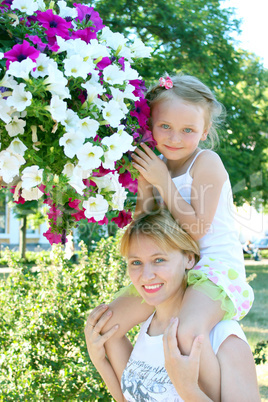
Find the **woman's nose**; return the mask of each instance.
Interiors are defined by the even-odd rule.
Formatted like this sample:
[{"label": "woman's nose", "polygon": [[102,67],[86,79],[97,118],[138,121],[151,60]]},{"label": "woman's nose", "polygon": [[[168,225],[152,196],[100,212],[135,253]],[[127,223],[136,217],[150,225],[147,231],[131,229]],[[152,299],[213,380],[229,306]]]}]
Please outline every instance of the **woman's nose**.
[{"label": "woman's nose", "polygon": [[142,273],[142,279],[146,281],[153,279],[155,276],[154,270],[152,264],[150,263],[146,263],[148,264],[144,264],[144,267]]}]

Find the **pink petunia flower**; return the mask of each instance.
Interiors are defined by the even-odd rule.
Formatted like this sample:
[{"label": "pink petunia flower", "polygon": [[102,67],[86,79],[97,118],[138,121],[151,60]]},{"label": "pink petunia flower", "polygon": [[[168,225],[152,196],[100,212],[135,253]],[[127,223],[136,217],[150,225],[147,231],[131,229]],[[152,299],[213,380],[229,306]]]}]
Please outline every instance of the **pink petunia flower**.
[{"label": "pink petunia flower", "polygon": [[[119,175],[119,181],[122,185],[123,187],[128,189],[130,191],[135,194],[137,193],[138,186],[138,182],[137,179],[132,179],[131,175],[129,171],[125,171],[124,173],[120,174]],[[119,167],[118,170],[119,171],[121,167]]]},{"label": "pink petunia flower", "polygon": [[103,57],[103,59],[98,63],[97,64],[97,68],[102,71],[103,69],[112,64],[112,62],[109,57]]},{"label": "pink petunia flower", "polygon": [[71,37],[72,39],[76,39],[79,38],[87,43],[89,43],[92,39],[96,39],[97,38],[96,31],[91,27],[87,28],[74,31],[73,32]]},{"label": "pink petunia flower", "polygon": [[127,212],[123,210],[124,211],[120,211],[118,216],[114,218],[111,219],[111,221],[115,223],[119,228],[123,228],[127,225],[132,221],[132,215],[130,210],[127,211]]},{"label": "pink petunia flower", "polygon": [[72,23],[67,21],[61,17],[52,13],[54,12],[50,9],[44,12],[38,11],[37,14],[37,19],[46,30],[47,31],[45,31],[48,37],[55,37],[56,35],[61,37],[65,39],[68,39],[70,35],[69,29],[72,28]]},{"label": "pink petunia flower", "polygon": [[42,42],[42,40],[36,35],[32,35],[26,34],[25,37],[29,39],[33,44],[37,45],[40,50],[43,51],[44,51],[47,46],[47,44]]},{"label": "pink petunia flower", "polygon": [[57,233],[52,233],[51,228],[50,228],[43,234],[44,236],[44,238],[45,236],[51,245],[54,243],[57,244],[61,243],[62,239],[62,235]]},{"label": "pink petunia flower", "polygon": [[144,95],[146,91],[145,81],[137,79],[135,80],[130,80],[129,83],[135,87],[135,90],[133,92],[134,96],[136,96],[142,99],[144,98]]},{"label": "pink petunia flower", "polygon": [[74,3],[74,7],[75,6],[78,13],[77,19],[81,22],[85,19],[87,21],[85,22],[92,21],[92,25],[93,24],[91,28],[96,32],[104,28],[104,25],[102,20],[100,17],[98,12],[94,10],[94,8],[86,5]]},{"label": "pink petunia flower", "polygon": [[30,45],[28,41],[24,40],[23,39],[23,43],[21,44],[14,45],[12,49],[3,54],[6,59],[7,57],[6,67],[9,68],[10,62],[12,62],[16,61],[20,62],[28,58],[28,57],[35,62],[38,57],[40,53],[40,51],[36,49],[36,48]]},{"label": "pink petunia flower", "polygon": [[140,100],[135,102],[135,110],[130,112],[130,115],[136,117],[138,120],[140,126],[143,127],[147,125],[147,121],[150,116],[150,109],[147,103],[147,101],[146,99],[142,99]]}]

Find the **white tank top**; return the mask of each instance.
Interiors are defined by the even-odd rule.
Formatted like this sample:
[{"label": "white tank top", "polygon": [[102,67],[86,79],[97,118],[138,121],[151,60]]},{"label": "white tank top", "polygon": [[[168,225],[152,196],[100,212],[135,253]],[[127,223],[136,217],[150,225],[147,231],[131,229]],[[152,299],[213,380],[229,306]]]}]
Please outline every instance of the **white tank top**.
[{"label": "white tank top", "polygon": [[[142,326],[134,348],[122,376],[121,383],[122,392],[127,402],[147,401],[152,402],[158,401],[165,402],[183,402],[172,383],[165,369],[165,362],[163,346],[163,335],[153,336],[148,335],[147,331],[154,314],[153,313]],[[210,341],[215,354],[217,354],[219,347],[226,338],[231,335],[235,335],[243,340],[247,342],[245,335],[238,323],[233,320],[225,320],[220,322],[214,327],[210,333]]]},{"label": "white tank top", "polygon": [[[227,178],[223,185],[219,201],[214,218],[209,230],[205,236],[199,240],[201,258],[205,256],[227,263],[228,265],[236,270],[245,278],[245,274],[243,252],[235,222],[235,211],[233,201],[232,190],[228,174],[226,171]],[[187,203],[191,204],[192,186],[193,179],[190,173],[190,171],[196,159],[204,150],[200,150],[194,158],[187,170],[186,173],[172,179],[180,194]]]}]

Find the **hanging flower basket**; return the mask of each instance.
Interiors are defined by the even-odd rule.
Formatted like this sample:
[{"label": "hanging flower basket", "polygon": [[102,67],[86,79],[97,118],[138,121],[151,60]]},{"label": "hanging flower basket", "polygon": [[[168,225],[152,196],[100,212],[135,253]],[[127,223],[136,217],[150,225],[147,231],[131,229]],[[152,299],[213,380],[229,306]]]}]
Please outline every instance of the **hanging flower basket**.
[{"label": "hanging flower basket", "polygon": [[0,175],[13,192],[14,203],[40,199],[49,206],[49,230],[44,234],[51,243],[65,242],[66,234],[82,219],[103,224],[113,221],[121,228],[130,221],[133,207],[137,173],[132,167],[129,156],[144,135],[148,136],[147,118],[150,112],[144,98],[145,85],[135,68],[135,63],[145,57],[150,57],[151,50],[138,39],[130,43],[122,34],[113,32],[104,25],[99,15],[91,6],[75,4],[68,8],[65,1],[47,3],[42,0],[7,0],[0,3],[0,21],[2,53],[0,53],[0,128],[1,132],[0,147]]}]

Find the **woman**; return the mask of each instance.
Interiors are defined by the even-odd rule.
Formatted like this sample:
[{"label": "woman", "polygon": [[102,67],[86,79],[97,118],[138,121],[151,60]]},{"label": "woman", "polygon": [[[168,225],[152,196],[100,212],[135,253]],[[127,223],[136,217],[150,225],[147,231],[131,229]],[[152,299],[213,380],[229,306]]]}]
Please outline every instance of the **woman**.
[{"label": "woman", "polygon": [[[191,237],[179,227],[168,212],[163,210],[153,214],[140,216],[129,226],[122,239],[121,248],[122,254],[127,257],[129,276],[136,289],[148,306],[153,306],[155,310],[142,326],[134,349],[125,336],[126,328],[119,328],[116,324],[107,330],[107,323],[111,322],[112,312],[107,306],[98,306],[89,316],[85,331],[88,350],[91,360],[103,378],[110,392],[117,401],[212,401],[221,400],[220,393],[222,387],[229,387],[229,401],[260,401],[253,358],[244,334],[236,321],[222,321],[210,332],[210,339],[213,349],[219,360],[221,369],[221,378],[212,372],[210,384],[206,384],[206,394],[198,384],[199,362],[202,345],[202,335],[197,334],[189,356],[182,356],[178,346],[179,323],[175,317],[179,315],[186,286],[186,272],[194,266],[199,253],[198,247]],[[207,394],[216,396],[211,399]],[[127,310],[127,296],[125,306]]]}]

